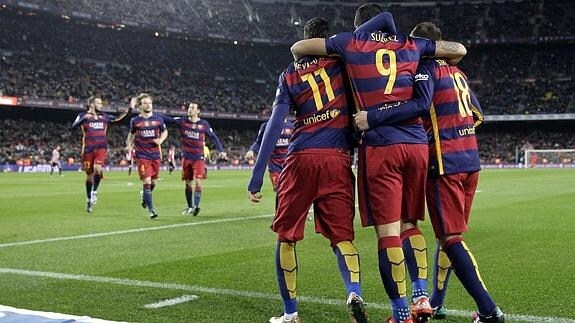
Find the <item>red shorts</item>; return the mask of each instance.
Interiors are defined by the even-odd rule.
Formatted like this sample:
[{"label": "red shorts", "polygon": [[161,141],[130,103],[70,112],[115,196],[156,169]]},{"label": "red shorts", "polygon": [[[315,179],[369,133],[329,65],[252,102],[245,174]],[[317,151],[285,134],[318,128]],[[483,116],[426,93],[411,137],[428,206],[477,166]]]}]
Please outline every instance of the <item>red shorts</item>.
[{"label": "red shorts", "polygon": [[358,184],[360,212],[363,226],[382,225],[399,221],[412,222],[424,220],[425,212],[425,187],[427,175],[428,151],[428,146],[424,144],[394,144],[386,146],[368,146],[360,147],[359,152]]},{"label": "red shorts", "polygon": [[149,177],[152,179],[157,179],[159,174],[160,164],[160,160],[156,160],[138,159],[137,162],[138,172],[141,180],[145,180],[144,179]]},{"label": "red shorts", "polygon": [[439,176],[438,178],[429,178],[427,184],[427,200],[428,210],[435,234],[436,238],[440,239],[444,236],[458,234],[466,232],[472,203],[478,183],[479,176],[479,172],[473,172],[471,173],[459,173],[448,175]]},{"label": "red shorts", "polygon": [[306,149],[289,155],[280,176],[278,189],[276,214],[271,227],[281,241],[299,241],[303,239],[305,226],[309,208],[313,204],[314,208],[315,230],[331,241],[332,245],[342,241],[354,240],[354,230],[353,226],[354,214],[354,177],[351,167],[351,159],[348,151],[333,149]]},{"label": "red shorts", "polygon": [[106,160],[107,150],[105,149],[98,149],[94,151],[89,153],[84,153],[82,157],[82,167],[83,169],[88,175],[93,173],[94,171],[94,165],[104,165]]},{"label": "red shorts", "polygon": [[182,180],[191,181],[195,179],[203,179],[206,177],[205,170],[205,160],[201,159],[197,160],[190,160],[184,159],[182,165]]},{"label": "red shorts", "polygon": [[272,185],[274,192],[277,192],[277,188],[280,175],[280,173],[278,172],[269,172],[269,177],[272,184]]}]

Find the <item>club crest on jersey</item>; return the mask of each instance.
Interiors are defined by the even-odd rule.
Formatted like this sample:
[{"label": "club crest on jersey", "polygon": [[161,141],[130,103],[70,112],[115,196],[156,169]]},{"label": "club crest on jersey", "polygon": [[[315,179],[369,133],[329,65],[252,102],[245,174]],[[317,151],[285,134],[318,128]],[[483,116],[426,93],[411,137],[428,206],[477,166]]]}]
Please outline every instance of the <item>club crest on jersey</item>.
[{"label": "club crest on jersey", "polygon": [[150,126],[150,122],[149,121],[145,121],[144,124],[145,127],[149,127]]},{"label": "club crest on jersey", "polygon": [[290,135],[292,133],[292,129],[288,128],[284,129],[282,132],[283,134]]}]

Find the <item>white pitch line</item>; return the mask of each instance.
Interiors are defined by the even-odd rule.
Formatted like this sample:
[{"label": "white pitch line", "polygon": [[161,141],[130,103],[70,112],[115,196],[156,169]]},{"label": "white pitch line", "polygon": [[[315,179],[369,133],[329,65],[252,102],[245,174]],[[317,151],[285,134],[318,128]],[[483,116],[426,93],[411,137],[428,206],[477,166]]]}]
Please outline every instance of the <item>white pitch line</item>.
[{"label": "white pitch line", "polygon": [[184,295],[182,296],[177,298],[165,300],[158,302],[144,305],[143,307],[149,309],[154,309],[171,306],[183,303],[197,299],[198,299],[198,295]]},{"label": "white pitch line", "polygon": [[75,236],[61,237],[38,240],[33,240],[16,242],[0,244],[0,248],[45,243],[50,242],[85,239],[132,233],[160,230],[182,227],[202,225],[216,223],[233,222],[271,217],[275,214],[267,214],[258,216],[240,217],[215,220],[199,222],[183,223],[168,225],[134,229],[88,234]]},{"label": "white pitch line", "polygon": [[[182,284],[164,283],[127,279],[108,277],[70,274],[5,268],[0,268],[0,274],[9,274],[38,277],[43,277],[66,280],[88,281],[102,283],[106,283],[136,287],[144,287],[186,291],[187,292],[205,293],[238,297],[244,297],[265,299],[272,300],[280,300],[279,295],[268,293],[215,288]],[[514,321],[536,323],[575,323],[575,319],[554,317],[544,317],[506,313],[506,318]],[[345,306],[346,301],[342,299],[332,299],[307,296],[298,296],[298,301],[317,304]],[[472,312],[461,310],[448,310],[448,313],[454,316],[469,318]],[[389,304],[381,303],[366,303],[367,308],[382,309],[389,309]]]}]

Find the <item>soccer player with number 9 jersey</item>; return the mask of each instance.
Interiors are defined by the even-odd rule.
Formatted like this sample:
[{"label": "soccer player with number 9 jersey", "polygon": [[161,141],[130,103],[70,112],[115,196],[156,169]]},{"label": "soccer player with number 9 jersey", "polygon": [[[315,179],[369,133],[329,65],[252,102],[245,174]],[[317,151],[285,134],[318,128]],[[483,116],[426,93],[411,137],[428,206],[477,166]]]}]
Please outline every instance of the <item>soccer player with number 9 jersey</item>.
[{"label": "soccer player with number 9 jersey", "polygon": [[[392,304],[393,316],[388,322],[412,322],[406,295],[406,274],[401,240],[402,222],[408,225],[424,218],[425,186],[428,154],[427,137],[419,117],[403,123],[378,127],[363,133],[359,154],[359,199],[361,219],[364,226],[375,226],[378,243],[379,269],[384,286]],[[397,35],[376,31],[358,31],[351,33],[340,33],[327,39],[300,40],[291,47],[295,59],[308,55],[337,55],[344,61],[352,86],[355,100],[361,110],[385,109],[412,98],[414,76],[420,58],[426,56],[442,57],[457,60],[466,54],[465,47],[459,43],[435,41],[403,35]],[[383,11],[380,6],[369,4],[359,7],[356,13],[355,25],[359,26]],[[418,228],[412,225],[409,234],[421,236]]]}]

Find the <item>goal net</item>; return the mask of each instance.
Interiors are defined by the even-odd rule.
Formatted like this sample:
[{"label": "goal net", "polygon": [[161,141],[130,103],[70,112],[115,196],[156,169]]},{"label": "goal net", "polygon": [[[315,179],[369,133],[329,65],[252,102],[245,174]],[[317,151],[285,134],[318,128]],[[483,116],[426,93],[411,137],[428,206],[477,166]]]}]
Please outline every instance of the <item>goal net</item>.
[{"label": "goal net", "polygon": [[524,164],[525,168],[542,167],[548,167],[550,166],[561,167],[575,163],[575,149],[526,149],[524,155]]}]

